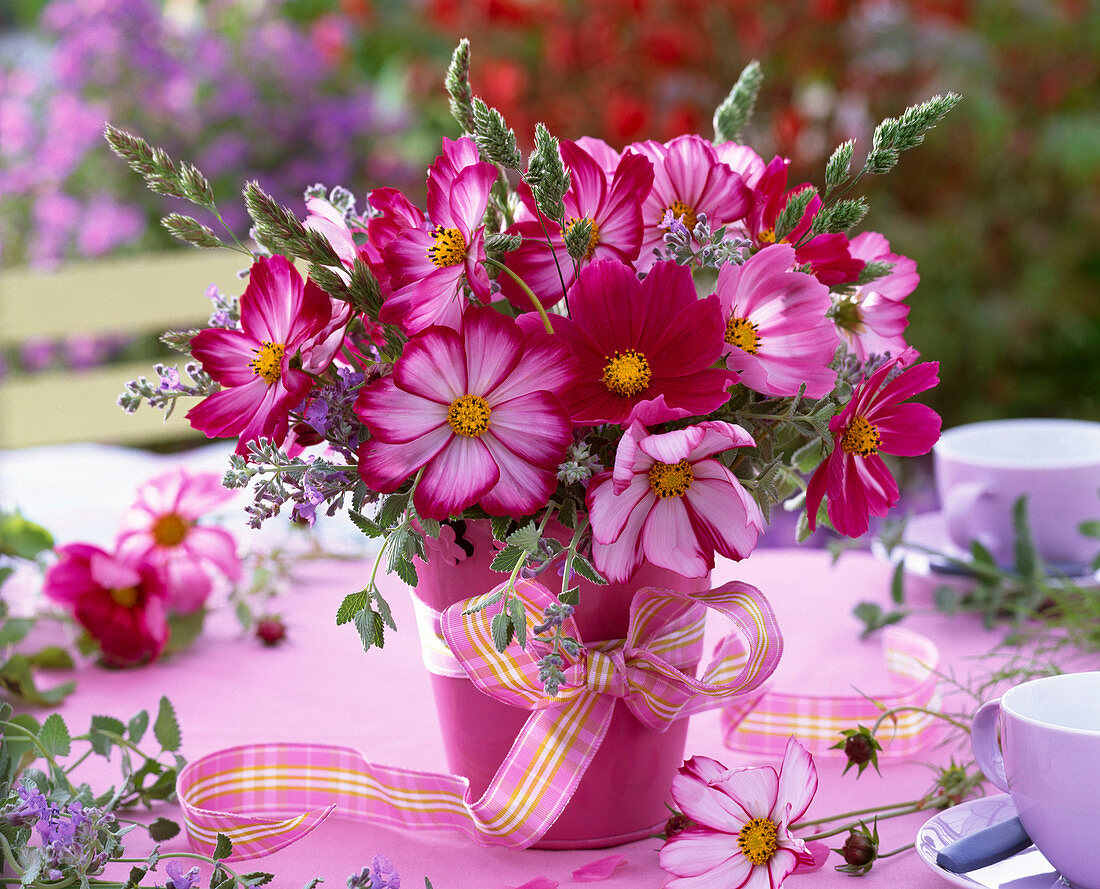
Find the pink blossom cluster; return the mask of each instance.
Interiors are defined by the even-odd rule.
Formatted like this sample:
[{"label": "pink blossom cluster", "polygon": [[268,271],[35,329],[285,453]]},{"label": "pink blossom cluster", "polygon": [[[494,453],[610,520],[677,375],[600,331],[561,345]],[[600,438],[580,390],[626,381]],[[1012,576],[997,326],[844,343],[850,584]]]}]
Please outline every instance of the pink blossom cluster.
[{"label": "pink blossom cluster", "polygon": [[[919,363],[904,339],[908,296],[918,283],[915,268],[878,234],[813,233],[822,198],[814,196],[798,219],[781,223],[784,206],[803,186],[788,187],[786,159],[766,161],[746,146],[683,135],[666,143],[640,142],[617,151],[596,139],[560,142],[560,158],[570,180],[559,219],[547,218],[529,186],[521,183],[511,204],[493,195],[503,178],[470,138],[444,139],[442,152],[428,170],[424,210],[393,188],[375,189],[368,198],[374,215],[349,218],[319,197],[310,199],[306,224],[331,242],[346,281],[360,260],[377,280],[383,300],[375,318],[327,295],[283,257],[257,258],[243,296],[238,328],[204,330],[193,340],[192,353],[222,388],[188,412],[192,425],[212,436],[235,436],[242,456],[261,437],[291,447],[309,394],[349,367],[365,373],[353,409],[363,428],[354,454],[361,481],[377,495],[410,489],[417,516],[439,520],[466,515],[525,517],[544,509],[556,497],[575,497],[587,511],[595,567],[611,581],[626,581],[644,561],[698,577],[713,567],[715,554],[741,560],[755,548],[765,522],[749,484],[757,443],[737,412],[776,398],[834,399],[826,457],[806,486],[811,528],[823,501],[835,529],[856,537],[898,500],[898,489],[880,454],[925,454],[939,435],[939,417],[908,399],[936,384],[937,364]],[[693,245],[724,238],[731,250],[710,287],[696,283],[693,259],[669,258],[661,249],[670,235],[670,219]],[[560,471],[572,449],[588,445],[604,467],[588,477],[568,479]],[[837,375],[846,360],[856,387],[845,407]],[[368,332],[374,346],[346,348],[345,331]],[[491,255],[490,238],[511,235],[512,251]],[[885,273],[865,282],[860,276],[869,262],[887,263]],[[584,224],[588,244],[570,244],[572,227]]]},{"label": "pink blossom cluster", "polygon": [[98,645],[102,661],[114,666],[133,666],[158,658],[169,640],[169,615],[194,613],[202,608],[218,580],[239,581],[242,567],[233,536],[228,531],[200,524],[209,513],[233,496],[221,486],[217,473],[192,473],[179,467],[147,481],[138,489],[135,501],[124,517],[111,550],[88,543],[74,543],[57,547],[58,561],[47,570],[43,594],[66,608]]}]

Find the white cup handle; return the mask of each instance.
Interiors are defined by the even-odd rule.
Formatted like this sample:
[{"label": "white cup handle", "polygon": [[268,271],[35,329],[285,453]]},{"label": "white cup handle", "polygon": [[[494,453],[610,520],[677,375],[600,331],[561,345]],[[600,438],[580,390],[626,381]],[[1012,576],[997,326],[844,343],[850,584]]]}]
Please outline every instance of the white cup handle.
[{"label": "white cup handle", "polygon": [[992,540],[987,531],[976,535],[973,530],[976,509],[981,501],[992,497],[994,493],[982,484],[972,482],[954,486],[946,493],[942,510],[949,538],[959,547],[968,550],[972,540],[976,539],[985,547],[996,550],[1000,541]]},{"label": "white cup handle", "polygon": [[997,726],[1001,708],[1000,699],[983,704],[976,712],[972,722],[971,733],[971,744],[975,760],[985,777],[1004,792],[1009,790],[1003,756],[997,735]]}]

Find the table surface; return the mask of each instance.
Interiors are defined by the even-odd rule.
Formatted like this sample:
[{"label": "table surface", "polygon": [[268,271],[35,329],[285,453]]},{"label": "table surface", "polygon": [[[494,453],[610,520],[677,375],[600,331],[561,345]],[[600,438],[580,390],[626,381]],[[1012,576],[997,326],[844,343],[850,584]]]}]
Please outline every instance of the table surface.
[{"label": "table surface", "polygon": [[[60,710],[73,732],[84,730],[93,714],[129,717],[144,707],[154,713],[161,694],[172,700],[183,730],[183,754],[190,759],[236,744],[287,740],[355,746],[370,761],[432,771],[446,771],[428,676],[421,663],[408,588],[393,576],[381,581],[399,627],[382,651],[363,652],[353,627],[336,627],[334,615],[343,596],[361,588],[371,563],[364,548],[360,559],[306,563],[296,567],[292,591],[278,602],[290,631],[286,643],[271,649],[244,635],[230,613],[214,613],[194,647],[141,669],[108,670],[90,663],[76,671],[77,688]],[[890,690],[879,639],[862,640],[852,606],[863,599],[887,603],[891,567],[866,552],[849,552],[834,565],[822,550],[761,549],[741,563],[719,561],[713,583],[740,580],[759,586],[777,610],[786,650],[774,679],[776,689],[816,694],[882,693]],[[439,831],[410,832],[332,818],[299,843],[244,868],[275,872],[275,887],[299,887],[318,875],[330,886],[340,886],[378,851],[392,858],[406,887],[419,887],[427,875],[437,889],[491,889],[517,887],[541,875],[566,886],[574,869],[610,854],[622,854],[627,861],[606,884],[610,887],[659,887],[665,878],[656,861],[660,842],[649,838],[611,850],[517,851],[479,846],[461,834]],[[60,543],[77,539],[107,543],[136,483],[181,460],[98,446],[72,446],[0,453],[0,506],[19,504],[25,514],[55,530]],[[931,749],[923,761],[885,762],[880,776],[869,768],[858,780],[837,757],[818,757],[819,789],[807,817],[813,818],[921,796],[934,778],[926,762],[946,763],[953,750]],[[945,617],[930,614],[910,616],[903,625],[934,638],[944,663],[963,676],[979,667],[969,656],[987,652],[1001,638],[969,616]],[[707,755],[732,766],[776,764],[723,746],[717,710],[692,717],[686,755]],[[863,885],[932,889],[949,885],[910,852],[877,863]],[[880,824],[883,851],[909,843],[928,814],[915,814]],[[834,854],[821,872],[788,878],[792,889],[821,889],[850,884],[832,868],[841,858]],[[191,453],[182,460],[191,466],[221,470],[226,451],[214,448]],[[77,772],[94,783],[113,780],[115,767],[96,757]],[[335,531],[328,543],[346,552],[357,545],[354,537]],[[929,597],[928,581],[910,577],[910,598]],[[166,805],[152,814],[178,818],[178,808]],[[179,837],[163,847],[183,850],[187,842]],[[827,841],[839,848],[843,835]],[[241,521],[241,540],[250,539]]]}]

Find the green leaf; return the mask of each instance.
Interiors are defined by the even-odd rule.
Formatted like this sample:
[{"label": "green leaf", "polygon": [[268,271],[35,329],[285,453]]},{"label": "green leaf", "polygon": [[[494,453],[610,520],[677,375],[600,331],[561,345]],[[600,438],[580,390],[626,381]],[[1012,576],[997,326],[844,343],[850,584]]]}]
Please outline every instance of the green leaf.
[{"label": "green leaf", "polygon": [[0,646],[13,645],[22,641],[33,627],[35,623],[34,619],[24,618],[13,618],[5,621],[0,627]]},{"label": "green leaf", "polygon": [[559,594],[558,599],[562,604],[576,606],[580,602],[579,587],[572,587]]},{"label": "green leaf", "polygon": [[43,669],[65,670],[74,668],[73,659],[68,651],[58,646],[47,646],[28,656],[31,666]]},{"label": "green leaf", "polygon": [[44,722],[38,736],[39,743],[51,757],[68,756],[71,750],[71,737],[63,718],[57,713],[51,713]]},{"label": "green leaf", "polygon": [[408,492],[389,495],[382,503],[377,520],[378,525],[383,529],[390,529],[405,511],[408,501]]},{"label": "green leaf", "polygon": [[418,575],[415,567],[411,560],[404,558],[395,560],[390,567],[400,578],[403,582],[412,587],[416,586],[418,582]]},{"label": "green leaf", "polygon": [[505,541],[509,529],[512,523],[512,519],[508,516],[494,516],[490,519],[493,532],[493,535],[496,540]]},{"label": "green leaf", "polygon": [[369,538],[375,538],[383,536],[384,532],[382,528],[376,523],[359,512],[353,510],[349,510],[348,514],[352,522],[363,534]]},{"label": "green leaf", "polygon": [[273,881],[275,875],[265,872],[252,872],[241,875],[241,879],[246,886],[251,887],[256,887],[265,885]]},{"label": "green leaf", "polygon": [[130,720],[127,726],[127,733],[129,738],[135,745],[140,743],[148,726],[149,720],[149,716],[147,710],[142,710]]},{"label": "green leaf", "polygon": [[592,565],[588,560],[579,554],[575,554],[572,561],[573,570],[580,576],[592,583],[599,585],[606,585],[608,582]]},{"label": "green leaf", "polygon": [[113,738],[103,733],[108,731],[113,735],[123,736],[126,729],[120,720],[107,716],[93,716],[91,720],[91,728],[89,732],[89,741],[94,752],[98,755],[109,757],[112,748],[116,742]]},{"label": "green leaf", "polygon": [[46,529],[25,519],[17,510],[15,513],[0,512],[0,554],[27,560],[32,560],[42,553],[51,550],[54,545],[53,537]]},{"label": "green leaf", "polygon": [[124,885],[123,889],[137,889],[140,885],[147,873],[147,869],[136,866],[132,866],[127,882]]},{"label": "green leaf", "polygon": [[512,596],[508,603],[508,613],[512,629],[521,647],[525,647],[527,638],[526,629],[526,615],[524,603],[519,596]]},{"label": "green leaf", "polygon": [[525,559],[528,553],[524,548],[509,544],[496,555],[490,566],[492,570],[500,572],[511,572],[521,561]]},{"label": "green leaf", "polygon": [[211,857],[215,860],[223,860],[227,858],[232,854],[233,846],[232,842],[225,834],[219,833],[217,836],[216,845]]},{"label": "green leaf", "polygon": [[417,514],[417,521],[426,535],[434,539],[438,539],[441,531],[442,526],[440,522],[434,519],[427,518]]},{"label": "green leaf", "polygon": [[158,713],[153,728],[155,738],[165,751],[175,751],[179,749],[182,740],[180,729],[173,706],[167,697],[163,696],[160,699]]},{"label": "green leaf", "polygon": [[30,658],[25,655],[17,654],[10,657],[0,668],[0,689],[27,704],[38,706],[56,706],[75,689],[75,682],[67,682],[46,690],[38,688],[31,670]]},{"label": "green leaf", "polygon": [[896,565],[892,575],[890,589],[892,602],[900,605],[904,603],[905,596],[904,581],[905,574],[904,565],[904,560],[900,560]]},{"label": "green leaf", "polygon": [[718,144],[730,141],[737,141],[742,130],[751,119],[763,79],[762,69],[758,61],[752,60],[742,71],[737,81],[726,98],[714,112],[713,123],[715,134],[714,142]]},{"label": "green leaf", "polygon": [[565,498],[558,508],[557,520],[564,527],[573,531],[576,527],[577,514],[575,501],[571,498]]},{"label": "green leaf", "polygon": [[491,624],[491,633],[494,645],[498,652],[503,652],[511,642],[513,637],[514,629],[510,616],[505,609],[494,615]]},{"label": "green leaf", "polygon": [[156,842],[163,842],[171,839],[180,833],[180,825],[176,822],[170,819],[163,817],[159,817],[147,826],[150,837]]},{"label": "green leaf", "polygon": [[378,612],[384,623],[394,630],[397,630],[389,604],[377,589],[372,591],[371,596],[377,607]]},{"label": "green leaf", "polygon": [[206,608],[200,608],[195,611],[187,614],[173,614],[168,617],[168,624],[170,632],[169,639],[166,648],[166,652],[171,653],[182,651],[194,643],[200,634],[206,617]]},{"label": "green leaf", "polygon": [[368,606],[370,599],[369,593],[365,589],[346,596],[339,607],[336,617],[336,625],[340,626],[352,621],[362,610]]},{"label": "green leaf", "polygon": [[511,546],[523,548],[529,552],[535,552],[538,547],[540,539],[540,535],[537,527],[532,520],[526,525],[508,535],[506,539],[507,544]]},{"label": "green leaf", "polygon": [[1013,523],[1015,535],[1014,548],[1016,570],[1024,577],[1033,577],[1041,570],[1031,534],[1027,518],[1027,496],[1020,496],[1013,505]]},{"label": "green leaf", "polygon": [[239,601],[235,608],[235,615],[243,630],[247,631],[251,628],[253,620],[253,614],[246,601]]},{"label": "green leaf", "polygon": [[1089,520],[1080,523],[1078,527],[1079,533],[1085,536],[1100,538],[1100,520]]},{"label": "green leaf", "polygon": [[368,607],[359,612],[354,618],[354,622],[365,651],[373,647],[383,648],[384,644],[384,628],[381,616]]},{"label": "green leaf", "polygon": [[853,614],[864,623],[864,628],[860,635],[863,639],[871,633],[886,626],[900,622],[905,616],[905,611],[884,612],[878,604],[871,602],[860,602],[853,610]]}]

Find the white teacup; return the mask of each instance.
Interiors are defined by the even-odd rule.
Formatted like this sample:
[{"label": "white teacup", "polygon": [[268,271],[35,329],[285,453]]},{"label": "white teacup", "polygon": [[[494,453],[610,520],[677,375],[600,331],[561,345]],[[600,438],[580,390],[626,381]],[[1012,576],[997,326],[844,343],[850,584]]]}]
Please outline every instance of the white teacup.
[{"label": "white teacup", "polygon": [[988,549],[998,563],[1008,565],[1014,561],[1013,505],[1018,498],[1026,495],[1028,520],[1037,551],[1047,564],[1070,575],[1082,575],[1100,549],[1100,540],[1081,534],[1079,527],[1083,521],[1100,519],[1100,422],[1057,419],[1018,419],[975,423],[946,430],[933,450],[935,479],[949,538],[957,546],[967,550],[974,539]]}]

